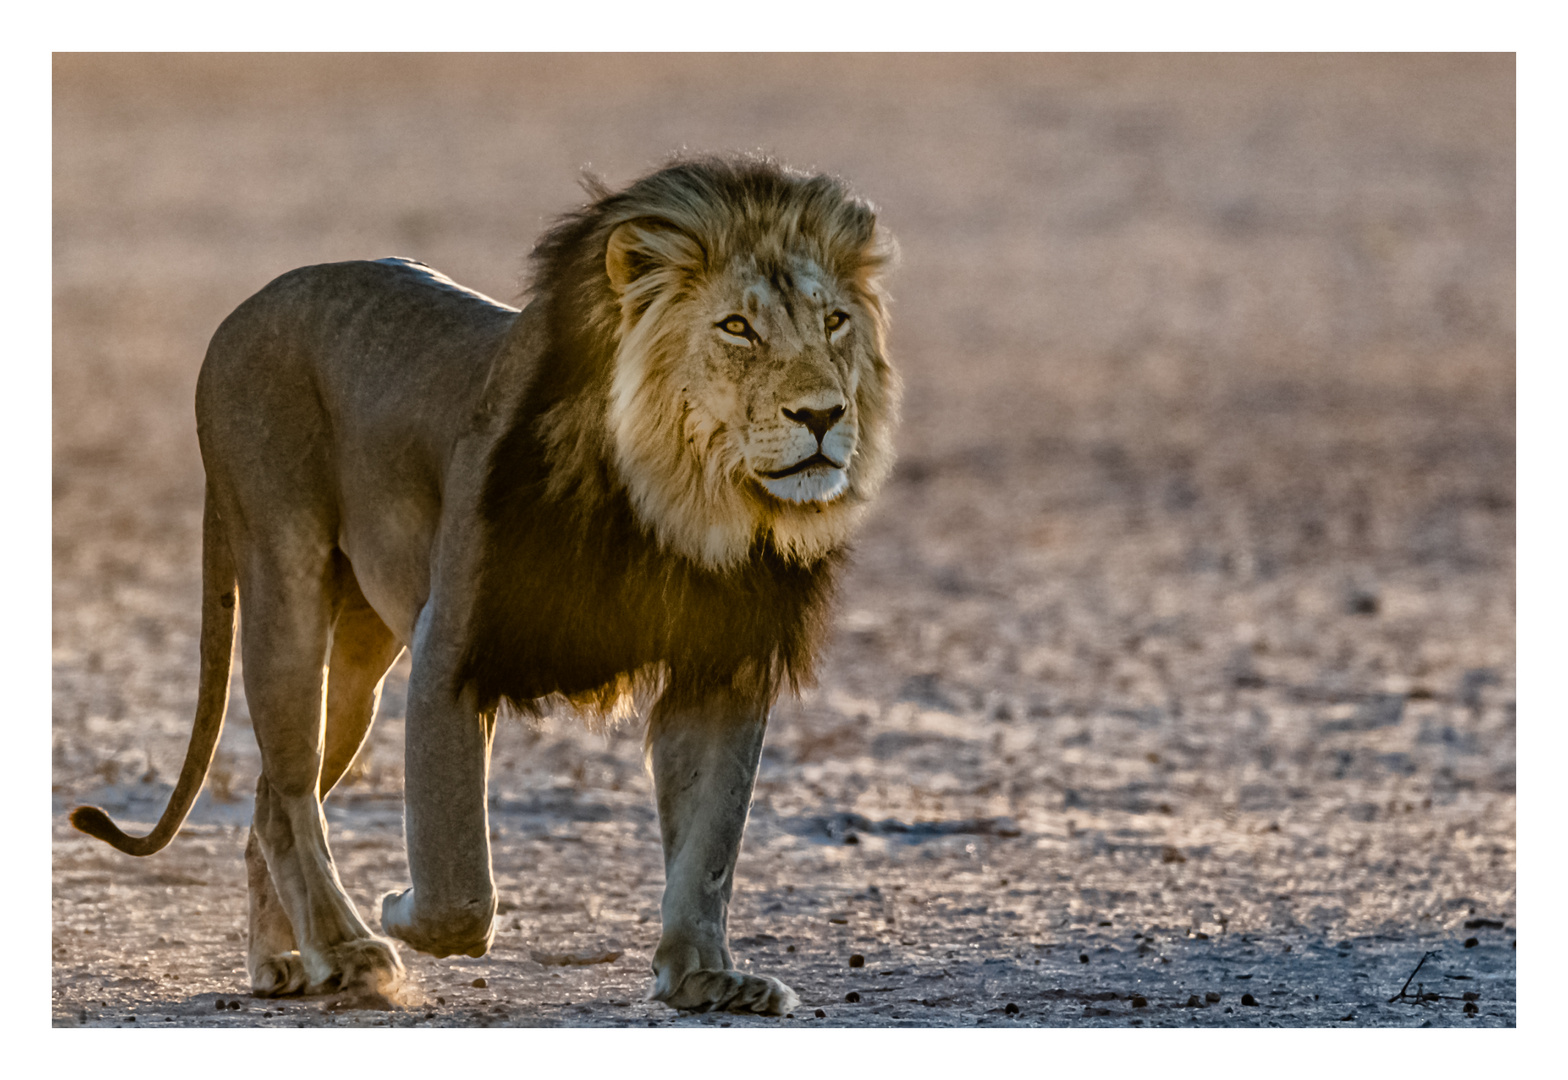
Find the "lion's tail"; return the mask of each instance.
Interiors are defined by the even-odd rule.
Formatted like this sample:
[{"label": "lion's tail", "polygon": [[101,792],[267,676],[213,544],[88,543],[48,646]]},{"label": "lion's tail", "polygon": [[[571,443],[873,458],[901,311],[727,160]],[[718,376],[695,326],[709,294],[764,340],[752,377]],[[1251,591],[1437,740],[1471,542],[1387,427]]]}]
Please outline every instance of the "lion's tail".
[{"label": "lion's tail", "polygon": [[102,808],[82,805],[70,813],[72,826],[134,856],[150,856],[165,847],[179,830],[201,790],[219,742],[228,700],[233,646],[238,609],[236,571],[229,540],[216,509],[210,486],[206,496],[203,524],[203,567],[199,697],[192,735],[174,791],[157,826],[144,838],[131,837],[118,828]]}]

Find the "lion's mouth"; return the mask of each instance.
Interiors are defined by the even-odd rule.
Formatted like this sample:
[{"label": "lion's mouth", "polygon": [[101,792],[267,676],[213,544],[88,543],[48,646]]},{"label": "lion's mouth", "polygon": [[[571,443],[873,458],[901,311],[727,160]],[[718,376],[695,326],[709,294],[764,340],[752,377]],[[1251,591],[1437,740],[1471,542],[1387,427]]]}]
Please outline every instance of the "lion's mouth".
[{"label": "lion's mouth", "polygon": [[812,468],[820,466],[836,469],[844,469],[844,465],[831,459],[819,451],[811,456],[784,469],[771,472],[760,472],[759,475],[769,479],[781,479],[798,474]]}]

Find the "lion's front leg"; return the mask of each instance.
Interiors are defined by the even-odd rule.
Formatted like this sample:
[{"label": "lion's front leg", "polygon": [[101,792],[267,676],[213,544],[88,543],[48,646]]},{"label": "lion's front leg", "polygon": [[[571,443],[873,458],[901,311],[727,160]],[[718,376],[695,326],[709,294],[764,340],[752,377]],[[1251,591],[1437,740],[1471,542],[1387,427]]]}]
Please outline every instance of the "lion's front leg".
[{"label": "lion's front leg", "polygon": [[495,716],[478,711],[473,683],[458,686],[449,675],[455,650],[432,629],[438,625],[427,607],[416,629],[405,733],[405,821],[412,888],[383,897],[381,919],[383,931],[436,958],[459,954],[477,957],[487,952],[493,940],[496,902],[489,843],[487,773]]},{"label": "lion's front leg", "polygon": [[653,709],[649,734],[665,858],[666,884],[662,905],[662,936],[653,961],[655,983],[649,997],[677,1008],[783,1014],[798,1004],[797,994],[777,979],[735,972],[727,942],[727,917],[734,872],[759,763],[766,722],[767,702],[748,701],[726,692],[693,699],[671,692]]}]

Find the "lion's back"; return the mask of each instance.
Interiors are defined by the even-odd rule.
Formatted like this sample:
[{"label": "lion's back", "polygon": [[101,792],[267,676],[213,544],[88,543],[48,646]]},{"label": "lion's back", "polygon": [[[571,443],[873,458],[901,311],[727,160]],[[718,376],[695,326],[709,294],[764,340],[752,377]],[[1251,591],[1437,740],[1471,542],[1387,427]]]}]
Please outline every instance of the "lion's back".
[{"label": "lion's back", "polygon": [[383,389],[391,393],[404,381],[449,383],[454,376],[485,363],[518,314],[517,310],[460,285],[420,262],[398,258],[311,265],[282,274],[237,307],[215,332],[203,365],[202,382],[213,384],[210,393],[232,388],[248,394],[263,392],[268,382],[286,387],[298,379],[320,380],[323,394]]},{"label": "lion's back", "polygon": [[282,274],[236,308],[214,334],[198,379],[196,408],[204,455],[245,453],[238,445],[294,440],[325,441],[371,454],[386,439],[405,444],[431,438],[442,441],[459,426],[483,385],[490,364],[519,315],[517,310],[459,285],[425,265],[405,258],[312,265]]}]

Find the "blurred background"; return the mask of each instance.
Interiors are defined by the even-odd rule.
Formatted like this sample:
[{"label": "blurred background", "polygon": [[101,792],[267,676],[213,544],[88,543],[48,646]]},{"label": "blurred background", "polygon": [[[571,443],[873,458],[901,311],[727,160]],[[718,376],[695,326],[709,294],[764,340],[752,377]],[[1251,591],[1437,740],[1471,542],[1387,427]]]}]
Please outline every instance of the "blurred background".
[{"label": "blurred background", "polygon": [[[84,797],[153,821],[182,759],[195,699],[201,478],[191,401],[206,340],[229,310],[281,272],[309,263],[404,254],[504,301],[518,298],[526,251],[555,216],[581,203],[582,169],[620,186],[680,151],[757,150],[848,178],[900,240],[891,350],[908,383],[898,469],[858,547],[820,687],[778,707],[740,876],[739,912],[783,888],[864,889],[867,869],[927,891],[928,931],[992,942],[1000,904],[1023,935],[1303,933],[1321,938],[1453,928],[1477,913],[1511,920],[1514,902],[1515,95],[1512,55],[1259,56],[57,55],[54,70],[54,748],[57,926],[93,916],[94,854],[61,828],[60,812]],[[517,807],[518,902],[531,911],[596,882],[603,866],[548,838],[567,825],[626,867],[621,909],[656,915],[626,937],[651,951],[662,873],[638,731],[595,737],[564,717],[502,727],[495,756],[498,820]],[[398,884],[403,660],[389,682],[382,719],[337,802],[386,809],[360,831],[382,837],[360,900]],[[240,827],[258,764],[238,680],[230,725],[193,829]],[[208,873],[223,919],[244,917],[239,864]],[[925,941],[917,916],[889,916],[866,941]],[[947,823],[918,844],[897,825]],[[954,898],[993,894],[977,916]]]}]

